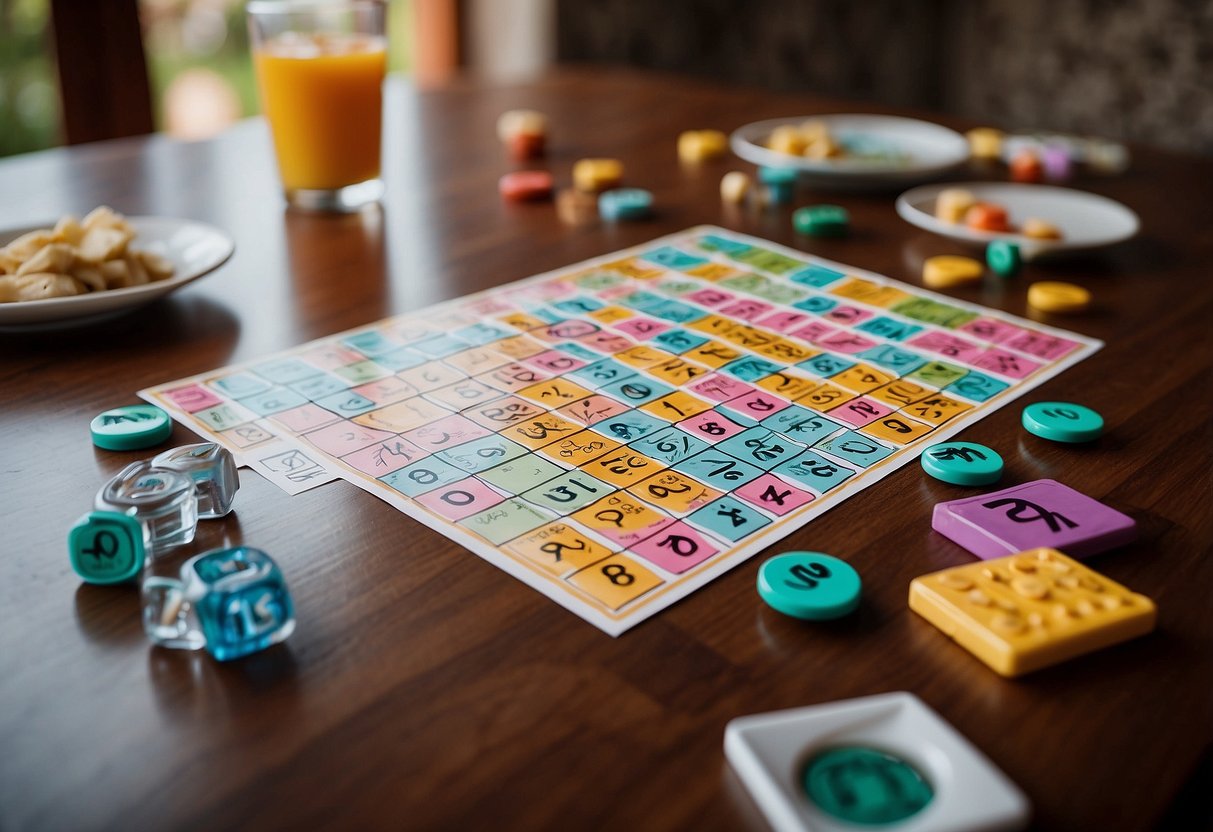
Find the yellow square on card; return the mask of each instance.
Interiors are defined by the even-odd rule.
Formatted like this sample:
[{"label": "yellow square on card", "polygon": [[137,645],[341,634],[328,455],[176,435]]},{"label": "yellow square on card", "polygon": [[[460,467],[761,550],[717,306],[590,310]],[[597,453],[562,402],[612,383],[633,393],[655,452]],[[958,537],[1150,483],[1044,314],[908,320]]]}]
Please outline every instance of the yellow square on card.
[{"label": "yellow square on card", "polygon": [[1151,599],[1130,591],[1055,549],[1039,548],[1004,557],[947,569],[914,579],[910,587],[909,606],[1002,676],[1018,676],[1150,632],[1155,627],[1156,609]]},{"label": "yellow square on card", "polygon": [[723,264],[709,262],[686,270],[687,274],[695,276],[713,282],[729,277],[741,274],[739,270]]},{"label": "yellow square on card", "polygon": [[819,382],[796,374],[790,371],[786,370],[769,375],[755,382],[757,386],[793,401],[807,395],[820,386]]},{"label": "yellow square on card", "polygon": [[549,325],[547,322],[534,316],[520,312],[515,312],[499,317],[497,320],[519,330],[525,331],[545,327]]},{"label": "yellow square on card", "polygon": [[521,360],[538,354],[545,351],[547,347],[534,339],[524,335],[520,335],[498,341],[493,344],[494,349],[515,360]]},{"label": "yellow square on card", "polygon": [[701,507],[721,496],[722,492],[708,487],[689,477],[671,469],[653,475],[642,482],[628,487],[629,492],[662,509],[676,515],[683,515]]},{"label": "yellow square on card", "polygon": [[680,358],[673,358],[667,361],[647,367],[647,372],[653,376],[663,381],[676,386],[680,386],[689,382],[695,378],[707,374],[708,368]]},{"label": "yellow square on card", "polygon": [[411,398],[353,417],[351,421],[364,427],[396,433],[401,433],[415,429],[450,415],[450,411],[438,405],[421,398]]},{"label": "yellow square on card", "polygon": [[972,406],[943,395],[938,394],[928,397],[903,408],[903,412],[919,420],[937,426],[972,408]]},{"label": "yellow square on card", "polygon": [[566,579],[613,611],[618,609],[662,584],[661,578],[635,561],[622,555],[615,555],[575,574]]},{"label": "yellow square on card", "polygon": [[877,438],[899,444],[908,444],[933,430],[932,426],[917,421],[901,414],[894,414],[878,420],[859,428],[861,432]]},{"label": "yellow square on card", "polygon": [[620,443],[616,442],[588,429],[583,430],[545,446],[539,452],[561,463],[581,468],[588,462],[620,447]]},{"label": "yellow square on card", "polygon": [[864,364],[857,364],[831,377],[829,382],[861,394],[887,384],[896,377],[883,372]]},{"label": "yellow square on card", "polygon": [[847,298],[883,308],[888,308],[912,296],[908,293],[894,287],[855,277],[852,277],[835,287],[828,289],[829,293],[839,297]]},{"label": "yellow square on card", "polygon": [[642,406],[638,409],[667,421],[676,422],[712,409],[711,405],[684,391],[677,390]]},{"label": "yellow square on card", "polygon": [[502,546],[512,553],[531,561],[558,575],[563,575],[609,557],[613,552],[566,522],[556,522],[528,533]]},{"label": "yellow square on card", "polygon": [[741,357],[742,353],[738,350],[728,345],[718,341],[709,341],[685,354],[686,358],[713,368],[719,368]]},{"label": "yellow square on card", "polygon": [[675,357],[666,351],[643,345],[638,345],[614,354],[616,360],[635,368],[643,368],[670,360]]},{"label": "yellow square on card", "polygon": [[521,389],[516,392],[518,396],[543,404],[552,409],[568,404],[591,395],[591,391],[562,377],[555,377]]},{"label": "yellow square on card", "polygon": [[634,312],[626,308],[615,305],[607,305],[587,314],[602,324],[608,324],[636,316]]},{"label": "yellow square on card", "polygon": [[576,434],[582,430],[583,426],[577,423],[553,414],[548,414],[519,422],[500,431],[502,436],[531,449],[538,449]]},{"label": "yellow square on card", "polygon": [[614,451],[604,454],[593,460],[581,465],[581,469],[592,477],[620,488],[625,488],[665,468],[665,463],[632,451],[626,447],[620,447]]},{"label": "yellow square on card", "polygon": [[646,280],[658,277],[664,273],[662,269],[635,258],[627,258],[622,260],[601,264],[600,268],[617,272],[631,278],[639,280]]}]

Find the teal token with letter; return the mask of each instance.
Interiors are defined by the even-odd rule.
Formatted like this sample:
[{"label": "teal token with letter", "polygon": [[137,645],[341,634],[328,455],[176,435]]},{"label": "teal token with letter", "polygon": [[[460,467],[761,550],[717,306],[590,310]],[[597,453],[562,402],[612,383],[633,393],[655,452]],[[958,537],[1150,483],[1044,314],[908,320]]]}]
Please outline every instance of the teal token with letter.
[{"label": "teal token with letter", "polygon": [[142,524],[132,516],[112,511],[92,511],[81,517],[71,528],[68,538],[69,560],[74,571],[87,583],[103,585],[122,583],[130,580],[139,574],[145,559],[145,530]]},{"label": "teal token with letter", "polygon": [[854,568],[844,561],[822,553],[802,551],[782,554],[769,559],[762,564],[758,573],[757,586],[760,597],[775,610],[793,617],[809,620],[826,620],[840,617],[853,611],[858,605],[861,593],[861,580]]},{"label": "teal token with letter", "polygon": [[999,481],[1004,469],[1004,464],[1000,455],[989,447],[975,443],[951,441],[928,446],[921,454],[920,461],[923,469],[933,477],[947,483],[967,486],[986,485]]},{"label": "teal token with letter", "polygon": [[141,404],[118,407],[95,416],[90,425],[93,443],[98,447],[108,450],[122,451],[143,449],[163,443],[172,434],[172,421],[165,411],[153,405]]},{"label": "teal token with letter", "polygon": [[1025,407],[1022,414],[1022,424],[1025,429],[1036,436],[1054,441],[1068,443],[1079,443],[1093,441],[1103,433],[1104,420],[1099,413],[1085,406],[1063,402],[1036,402]]},{"label": "teal token with letter", "polygon": [[1020,271],[1022,264],[1022,259],[1019,245],[1005,240],[996,240],[988,244],[986,251],[986,259],[988,267],[999,276],[1007,278],[1012,277]]},{"label": "teal token with letter", "polygon": [[899,823],[921,812],[934,798],[934,789],[914,766],[892,753],[864,746],[843,746],[825,750],[810,759],[803,770],[802,781],[807,798],[822,812],[846,822],[860,825],[881,826]]},{"label": "teal token with letter", "polygon": [[796,232],[807,236],[818,237],[841,237],[847,233],[849,226],[849,213],[840,206],[823,204],[803,207],[793,212],[793,226]]}]

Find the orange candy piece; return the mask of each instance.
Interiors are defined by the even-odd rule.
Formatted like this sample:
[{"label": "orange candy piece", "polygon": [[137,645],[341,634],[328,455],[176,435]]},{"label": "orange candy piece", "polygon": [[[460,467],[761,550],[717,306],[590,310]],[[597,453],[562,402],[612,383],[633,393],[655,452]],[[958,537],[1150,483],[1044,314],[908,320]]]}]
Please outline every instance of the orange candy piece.
[{"label": "orange candy piece", "polygon": [[524,161],[543,157],[545,150],[545,135],[540,133],[519,132],[510,136],[506,141],[506,145],[510,158],[516,161]]},{"label": "orange candy piece", "polygon": [[502,176],[499,180],[499,192],[504,199],[515,202],[543,200],[550,198],[553,187],[553,177],[548,171],[516,171]]},{"label": "orange candy piece", "polygon": [[971,206],[965,213],[965,223],[968,227],[978,230],[994,232],[1007,232],[1011,230],[1006,209],[1000,205],[993,203],[978,202]]},{"label": "orange candy piece", "polygon": [[1040,183],[1044,177],[1044,172],[1042,162],[1036,154],[1028,150],[1024,150],[1017,154],[1010,162],[1010,176],[1012,180],[1024,183]]}]

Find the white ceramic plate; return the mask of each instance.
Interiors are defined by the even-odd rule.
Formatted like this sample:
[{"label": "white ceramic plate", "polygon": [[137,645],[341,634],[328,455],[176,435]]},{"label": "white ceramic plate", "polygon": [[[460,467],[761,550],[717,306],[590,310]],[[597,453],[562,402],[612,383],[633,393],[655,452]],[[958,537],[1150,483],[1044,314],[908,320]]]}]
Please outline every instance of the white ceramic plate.
[{"label": "white ceramic plate", "polygon": [[[968,142],[961,134],[937,124],[908,118],[866,114],[838,114],[819,116],[804,116],[765,120],[748,124],[734,131],[730,139],[732,148],[739,157],[762,166],[794,168],[800,171],[802,179],[812,184],[852,187],[902,186],[936,177],[966,162],[969,157]],[[826,125],[833,136],[842,144],[864,152],[879,152],[877,157],[866,155],[817,160],[776,152],[764,145],[775,127],[791,124],[795,125],[807,120],[820,121]]]},{"label": "white ceramic plate", "polygon": [[[999,182],[983,183],[952,183],[919,187],[901,194],[895,207],[902,218],[916,226],[962,243],[983,246],[992,240],[1003,239],[1018,243],[1025,257],[1104,247],[1133,237],[1141,226],[1137,214],[1122,204],[1105,197],[1077,190],[1050,186]],[[934,216],[936,196],[947,187],[969,190],[978,201],[997,203],[1006,207],[1012,226],[1020,226],[1027,218],[1037,218],[1055,224],[1063,234],[1062,240],[1040,240],[1013,233],[988,232],[942,221]]]},{"label": "white ceramic plate", "polygon": [[[234,241],[222,231],[202,223],[168,217],[126,217],[137,233],[130,246],[159,254],[174,263],[174,275],[168,279],[137,286],[66,297],[20,302],[0,303],[0,328],[85,323],[90,319],[111,316],[140,306],[170,293],[218,268],[230,258],[234,250]],[[55,219],[39,224],[21,228],[0,230],[0,246],[29,231],[55,226]]]}]

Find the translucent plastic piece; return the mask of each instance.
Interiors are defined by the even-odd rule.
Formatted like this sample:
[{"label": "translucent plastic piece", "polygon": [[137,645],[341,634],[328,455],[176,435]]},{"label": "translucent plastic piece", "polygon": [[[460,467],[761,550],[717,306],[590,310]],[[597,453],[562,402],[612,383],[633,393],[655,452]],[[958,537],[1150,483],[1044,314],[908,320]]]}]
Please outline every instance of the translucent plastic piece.
[{"label": "translucent plastic piece", "polygon": [[177,472],[153,467],[150,462],[142,461],[131,464],[103,486],[95,497],[95,509],[99,511],[113,511],[135,517],[147,530],[149,554],[155,557],[174,547],[192,542],[195,534],[197,522],[197,504],[194,498],[194,482],[187,476]]},{"label": "translucent plastic piece", "polygon": [[205,646],[206,638],[201,629],[193,601],[186,597],[185,585],[179,580],[155,575],[145,575],[141,589],[142,614],[145,633],[154,644],[170,648],[196,650]]},{"label": "translucent plastic piece", "polygon": [[295,629],[293,601],[281,572],[275,562],[263,551],[249,547],[236,547],[204,553],[189,560],[182,568],[182,577],[188,598],[197,598],[196,609],[208,651],[218,660],[225,661],[259,651],[286,639]]},{"label": "translucent plastic piece", "polygon": [[195,484],[199,520],[222,517],[230,512],[239,484],[238,470],[233,456],[230,451],[215,443],[200,443],[175,448],[158,455],[151,461],[154,467],[178,472],[189,476]]}]

